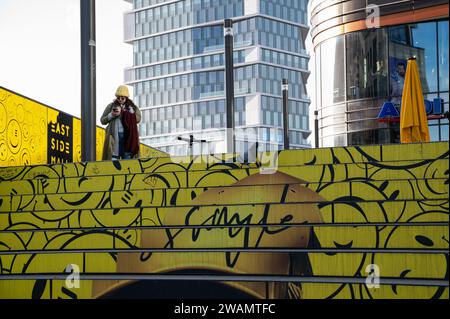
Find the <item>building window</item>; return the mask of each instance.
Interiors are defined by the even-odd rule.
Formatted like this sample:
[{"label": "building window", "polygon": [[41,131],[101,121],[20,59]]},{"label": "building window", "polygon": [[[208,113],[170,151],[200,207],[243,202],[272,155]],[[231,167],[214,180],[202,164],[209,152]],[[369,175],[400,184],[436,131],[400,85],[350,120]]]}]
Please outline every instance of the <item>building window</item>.
[{"label": "building window", "polygon": [[[315,48],[316,54],[316,101],[319,108],[321,133],[327,132],[320,136],[321,146],[339,146],[344,141],[351,145],[398,143],[400,138],[398,123],[379,123],[376,118],[384,102],[390,100],[395,104],[401,105],[401,98],[408,57],[415,56],[418,64],[424,98],[430,101],[438,97],[444,100],[444,112],[448,110],[449,87],[448,62],[448,20],[394,26],[375,30],[366,30],[345,34],[345,67],[341,65],[343,59],[340,53],[344,44],[340,45],[342,36],[323,42]],[[448,118],[428,121],[432,141],[448,140]],[[347,139],[342,138],[342,132],[335,127],[342,125],[343,120],[347,124]],[[345,97],[340,93],[345,83]],[[346,82],[342,76],[344,67]]]},{"label": "building window", "polygon": [[401,98],[407,62],[408,58],[412,57],[416,57],[420,75],[422,88],[423,93],[437,92],[437,66],[436,35],[437,31],[435,22],[422,23],[397,26],[389,28],[389,58],[390,80],[390,89],[389,94],[394,104],[401,104]]},{"label": "building window", "polygon": [[443,21],[438,22],[438,58],[439,64],[438,62],[439,72],[439,91],[449,91],[449,34],[448,36],[449,28],[449,20]]},{"label": "building window", "polygon": [[386,96],[387,90],[387,76],[388,72],[387,59],[387,33],[385,29],[380,29],[376,30],[370,30],[352,33],[346,35],[346,50],[347,72],[347,100],[366,98],[372,98],[380,96]]},{"label": "building window", "polygon": [[325,106],[344,101],[345,97],[344,64],[345,55],[344,54],[344,36],[339,36],[328,40],[321,44],[321,66],[322,72],[321,76],[322,80],[322,105]]}]

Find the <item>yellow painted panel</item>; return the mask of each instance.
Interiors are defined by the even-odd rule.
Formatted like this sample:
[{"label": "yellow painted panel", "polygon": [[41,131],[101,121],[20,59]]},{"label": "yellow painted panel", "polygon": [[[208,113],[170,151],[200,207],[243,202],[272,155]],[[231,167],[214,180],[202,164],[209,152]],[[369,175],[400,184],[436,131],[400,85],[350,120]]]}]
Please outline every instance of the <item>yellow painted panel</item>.
[{"label": "yellow painted panel", "polygon": [[[127,247],[187,248],[220,247],[338,248],[343,249],[367,248],[375,250],[367,253],[327,253],[291,254],[270,252],[262,253],[177,253],[169,252],[149,254],[75,254],[0,255],[2,273],[63,272],[68,264],[80,264],[86,272],[135,272],[157,273],[179,269],[207,269],[239,274],[255,273],[311,276],[366,277],[365,267],[372,263],[378,265],[382,276],[406,280],[411,278],[445,280],[449,259],[433,250],[448,250],[448,143],[428,143],[426,144],[371,146],[281,152],[278,161],[281,165],[277,174],[265,174],[256,166],[234,163],[210,165],[214,157],[208,157],[207,163],[190,163],[188,159],[163,158],[114,162],[77,163],[51,166],[0,168],[0,189],[0,250],[17,249],[77,249]],[[448,287],[386,286],[370,289],[360,284],[339,284],[311,283],[299,285],[271,284],[229,283],[257,297],[329,298],[448,298]],[[62,281],[24,281],[20,282],[0,281],[0,298],[36,297],[43,298],[71,297],[92,298],[114,287],[112,282],[81,282],[85,286],[78,290],[68,290]],[[301,227],[215,228],[172,230],[139,230],[126,227],[162,225],[199,225],[218,226],[300,222],[321,223],[391,223],[383,226],[331,226]],[[409,253],[386,253],[374,251],[381,248],[406,248]],[[440,225],[396,225],[396,223],[441,222]],[[3,232],[7,230],[55,229],[61,231]],[[74,136],[79,136],[79,123],[74,123]],[[48,118],[58,117],[53,110]],[[110,227],[125,227],[113,232]],[[95,227],[89,230],[70,229]],[[0,101],[7,98],[3,91]],[[39,181],[35,177],[46,177]]]},{"label": "yellow painted panel", "polygon": [[12,166],[29,165],[35,163],[46,163],[47,157],[47,108],[39,104],[0,88],[0,166]]},{"label": "yellow painted panel", "polygon": [[330,284],[302,283],[303,298],[308,299],[323,299],[327,298],[340,299],[418,299],[430,299],[436,295],[441,299],[448,299],[449,293],[449,288],[409,286],[398,286],[394,287],[390,285],[382,285],[378,288],[367,289],[363,284]]}]

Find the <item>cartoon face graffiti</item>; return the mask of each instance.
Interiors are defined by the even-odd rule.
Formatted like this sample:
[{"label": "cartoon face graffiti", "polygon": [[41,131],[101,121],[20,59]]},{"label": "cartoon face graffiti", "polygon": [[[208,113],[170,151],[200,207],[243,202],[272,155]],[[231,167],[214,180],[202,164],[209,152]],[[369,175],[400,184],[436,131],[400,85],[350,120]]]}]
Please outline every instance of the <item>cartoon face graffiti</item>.
[{"label": "cartoon face graffiti", "polygon": [[28,150],[26,149],[25,148],[22,152],[21,157],[21,165],[30,165],[31,163],[31,158]]},{"label": "cartoon face graffiti", "polygon": [[[303,185],[307,182],[280,172],[273,174],[254,174],[228,186],[208,189],[192,200],[192,208],[171,207],[161,221],[164,226],[185,225],[187,228],[175,229],[142,230],[141,241],[141,248],[166,248],[201,249],[205,247],[221,249],[232,249],[237,247],[242,249],[261,248],[306,248],[309,243],[311,226],[293,227],[288,224],[321,223],[322,219],[317,204],[325,199]],[[287,275],[297,271],[291,261],[293,257],[288,253],[236,252],[224,252],[192,253],[178,252],[164,253],[155,252],[148,256],[140,256],[136,254],[119,254],[117,272],[173,273],[203,270],[220,274],[258,274]],[[216,286],[216,290],[233,288],[255,298],[286,298],[288,291],[286,283],[275,283],[267,287],[265,283],[228,282],[223,286]],[[94,283],[93,291],[95,296],[100,297],[105,293],[105,289]],[[193,229],[188,226],[203,225],[204,228]],[[306,260],[300,267],[304,270],[308,268]],[[251,227],[276,223],[277,226]],[[253,200],[259,204],[248,203]],[[127,289],[126,284],[121,288]]]},{"label": "cartoon face graffiti", "polygon": [[7,134],[8,147],[13,154],[17,154],[19,151],[21,146],[22,140],[22,132],[21,128],[19,124],[16,120],[11,120],[8,125]]},{"label": "cartoon face graffiti", "polygon": [[26,142],[29,139],[30,135],[30,127],[28,125],[24,124],[22,128],[23,130],[23,138]]},{"label": "cartoon face graffiti", "polygon": [[0,140],[0,161],[4,161],[6,160],[8,151],[6,142],[2,140],[1,142]]},{"label": "cartoon face graffiti", "polygon": [[6,110],[3,104],[1,102],[0,104],[0,133],[4,132],[5,128],[6,130],[7,122],[7,115]]}]

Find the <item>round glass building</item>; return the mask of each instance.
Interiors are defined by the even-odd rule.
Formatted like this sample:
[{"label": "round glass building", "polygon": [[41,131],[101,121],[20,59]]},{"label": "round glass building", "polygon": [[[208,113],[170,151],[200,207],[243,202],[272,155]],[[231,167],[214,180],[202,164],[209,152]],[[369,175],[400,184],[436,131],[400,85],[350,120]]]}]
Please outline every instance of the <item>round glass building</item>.
[{"label": "round glass building", "polygon": [[[384,103],[390,101],[398,108],[400,104],[407,61],[409,57],[415,56],[418,62],[424,99],[440,103],[443,113],[449,110],[449,38],[448,1],[434,0],[425,1],[359,0],[342,1],[316,0],[311,2],[311,33],[315,54],[316,102],[319,124],[319,147],[395,143],[399,143],[399,122],[382,122],[377,118]],[[449,121],[445,119],[429,119],[431,141],[449,140]]]}]

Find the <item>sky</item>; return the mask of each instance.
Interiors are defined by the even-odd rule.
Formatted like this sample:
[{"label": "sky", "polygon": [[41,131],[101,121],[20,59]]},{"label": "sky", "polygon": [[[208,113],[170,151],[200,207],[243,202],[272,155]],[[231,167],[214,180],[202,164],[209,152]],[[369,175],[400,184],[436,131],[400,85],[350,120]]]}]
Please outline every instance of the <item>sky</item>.
[{"label": "sky", "polygon": [[[80,118],[81,109],[80,102],[81,98],[80,23],[79,0],[0,0],[0,85],[11,90]],[[97,123],[107,104],[113,100],[116,88],[124,82],[124,68],[132,66],[133,60],[132,46],[123,42],[123,14],[133,8],[131,4],[122,0],[96,0],[97,78]]]},{"label": "sky", "polygon": [[[80,30],[79,0],[0,0],[0,85],[16,92],[70,114],[79,118],[81,113],[80,98],[81,93]],[[123,20],[124,12],[131,10],[133,5],[123,0],[96,0],[97,78],[97,124],[101,125],[99,120],[107,104],[113,100],[116,88],[124,82],[124,69],[133,65],[133,47],[123,42],[124,27]],[[309,139],[314,148],[314,72],[311,72],[307,85],[307,91],[312,101],[310,109],[310,129],[313,131]],[[314,59],[310,36],[307,37],[307,47],[311,57],[308,69],[313,70]],[[132,87],[129,92],[132,96]]]}]

